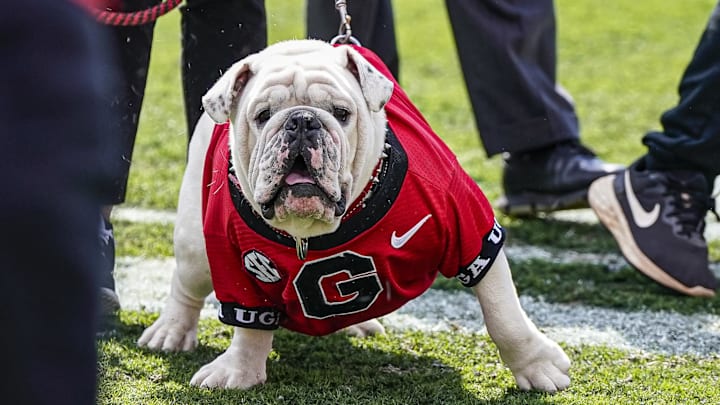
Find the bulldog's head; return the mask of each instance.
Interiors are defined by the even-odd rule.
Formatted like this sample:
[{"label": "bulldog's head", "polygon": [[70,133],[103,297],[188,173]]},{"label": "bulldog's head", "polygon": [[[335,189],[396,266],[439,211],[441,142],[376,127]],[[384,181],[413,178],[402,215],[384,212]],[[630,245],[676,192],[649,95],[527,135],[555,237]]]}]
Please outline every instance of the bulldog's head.
[{"label": "bulldog's head", "polygon": [[204,96],[203,103],[206,111],[213,120],[221,124],[230,119],[231,131],[230,143],[231,159],[244,196],[268,224],[297,238],[311,237],[336,231],[348,206],[359,196],[372,177],[385,143],[385,114],[383,108],[393,92],[393,84],[350,46],[334,47],[322,41],[310,40],[296,40],[275,44],[234,64]]}]

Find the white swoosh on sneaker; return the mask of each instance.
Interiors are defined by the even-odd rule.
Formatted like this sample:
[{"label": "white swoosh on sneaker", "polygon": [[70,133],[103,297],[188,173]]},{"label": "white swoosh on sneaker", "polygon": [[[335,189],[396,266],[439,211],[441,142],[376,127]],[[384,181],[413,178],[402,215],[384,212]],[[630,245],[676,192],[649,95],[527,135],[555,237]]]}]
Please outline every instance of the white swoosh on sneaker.
[{"label": "white swoosh on sneaker", "polygon": [[405,245],[417,232],[422,226],[425,222],[431,218],[432,214],[428,214],[422,219],[417,223],[409,230],[401,236],[396,235],[396,233],[394,230],[391,236],[391,246],[396,249],[399,249]]},{"label": "white swoosh on sneaker", "polygon": [[653,225],[658,219],[660,211],[660,204],[656,203],[651,211],[646,211],[642,206],[638,200],[632,187],[629,175],[629,169],[625,170],[624,177],[625,188],[628,201],[633,220],[638,227],[643,228],[647,228]]}]

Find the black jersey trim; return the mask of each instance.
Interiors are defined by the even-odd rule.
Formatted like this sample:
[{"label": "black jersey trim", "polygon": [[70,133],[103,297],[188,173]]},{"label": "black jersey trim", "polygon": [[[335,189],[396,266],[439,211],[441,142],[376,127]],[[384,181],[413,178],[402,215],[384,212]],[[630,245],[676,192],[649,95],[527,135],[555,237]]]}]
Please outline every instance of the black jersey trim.
[{"label": "black jersey trim", "polygon": [[492,266],[498,255],[503,245],[506,238],[506,232],[495,219],[494,224],[488,233],[484,236],[481,251],[469,264],[460,268],[456,278],[466,287],[472,287],[478,284],[487,273]]},{"label": "black jersey trim", "polygon": [[[326,250],[346,243],[361,233],[367,230],[377,223],[389,210],[399,195],[408,167],[408,159],[405,151],[391,128],[387,125],[386,142],[390,145],[390,149],[385,151],[389,155],[386,160],[388,167],[380,173],[377,188],[373,190],[361,209],[342,222],[339,228],[333,233],[308,239],[308,250]],[[263,237],[286,246],[296,248],[296,243],[294,239],[279,232],[270,226],[254,212],[251,205],[233,181],[227,181],[233,203],[242,220],[252,229]],[[228,175],[234,175],[230,171]]]},{"label": "black jersey trim", "polygon": [[223,323],[234,326],[253,329],[270,330],[278,329],[281,317],[281,312],[271,307],[245,307],[235,303],[221,302],[218,314],[218,319]]}]

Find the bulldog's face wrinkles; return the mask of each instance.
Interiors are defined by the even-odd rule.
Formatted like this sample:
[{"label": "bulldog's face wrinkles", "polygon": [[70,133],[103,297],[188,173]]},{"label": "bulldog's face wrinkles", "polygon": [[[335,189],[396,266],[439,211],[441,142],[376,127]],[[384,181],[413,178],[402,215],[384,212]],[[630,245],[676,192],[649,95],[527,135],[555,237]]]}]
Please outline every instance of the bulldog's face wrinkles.
[{"label": "bulldog's face wrinkles", "polygon": [[[296,237],[310,237],[332,232],[338,227],[347,207],[360,193],[369,180],[384,146],[385,111],[370,108],[371,101],[381,107],[392,93],[392,84],[363,59],[351,63],[348,54],[354,50],[334,48],[318,41],[305,50],[291,46],[274,46],[234,65],[207,94],[204,101],[208,114],[219,122],[228,117],[233,125],[231,145],[233,163],[244,194],[253,207],[271,226],[283,230]],[[356,63],[364,63],[363,74],[373,73],[380,77],[364,87],[357,73]],[[215,92],[232,94],[219,102]],[[238,98],[228,104],[233,94]],[[229,76],[227,83],[221,83]]]},{"label": "bulldog's face wrinkles", "polygon": [[348,178],[343,178],[342,173],[348,170],[346,144],[340,136],[350,124],[348,118],[351,112],[358,110],[353,99],[339,90],[337,85],[330,85],[326,76],[321,83],[314,76],[321,76],[313,71],[291,65],[268,74],[265,83],[276,83],[264,89],[248,107],[248,120],[252,120],[251,132],[256,133],[259,140],[251,156],[251,163],[248,178],[254,199],[265,219],[282,222],[291,217],[332,223],[344,214],[351,183]]}]

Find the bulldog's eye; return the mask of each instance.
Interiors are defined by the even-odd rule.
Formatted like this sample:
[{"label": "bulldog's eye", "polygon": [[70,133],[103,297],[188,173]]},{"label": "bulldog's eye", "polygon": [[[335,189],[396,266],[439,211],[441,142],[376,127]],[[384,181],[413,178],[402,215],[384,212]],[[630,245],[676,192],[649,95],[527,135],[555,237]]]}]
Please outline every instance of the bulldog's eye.
[{"label": "bulldog's eye", "polygon": [[268,121],[271,117],[271,113],[269,109],[265,109],[256,115],[255,120],[257,124],[261,125]]},{"label": "bulldog's eye", "polygon": [[343,108],[337,108],[337,107],[333,109],[333,116],[341,122],[345,122],[347,121],[350,114],[350,113],[347,109]]}]

